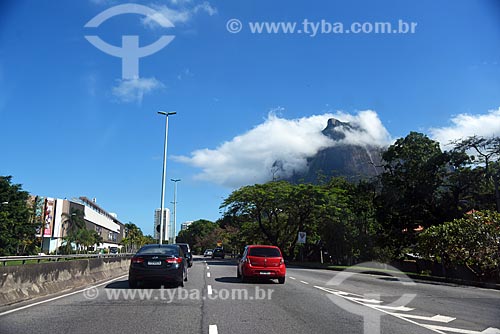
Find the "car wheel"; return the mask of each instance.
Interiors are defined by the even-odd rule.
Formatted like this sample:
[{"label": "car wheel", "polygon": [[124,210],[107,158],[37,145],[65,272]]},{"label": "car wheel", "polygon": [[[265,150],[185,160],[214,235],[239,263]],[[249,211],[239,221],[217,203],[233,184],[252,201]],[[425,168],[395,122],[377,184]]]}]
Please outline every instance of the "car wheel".
[{"label": "car wheel", "polygon": [[133,288],[133,289],[137,288],[137,282],[138,281],[134,280],[129,279],[128,282],[129,288]]},{"label": "car wheel", "polygon": [[279,285],[280,284],[284,284],[285,282],[285,277],[279,277],[278,280]]},{"label": "car wheel", "polygon": [[239,269],[237,269],[237,278],[241,278],[241,275]]},{"label": "car wheel", "polygon": [[186,269],[184,279],[185,282],[188,281],[188,272]]}]

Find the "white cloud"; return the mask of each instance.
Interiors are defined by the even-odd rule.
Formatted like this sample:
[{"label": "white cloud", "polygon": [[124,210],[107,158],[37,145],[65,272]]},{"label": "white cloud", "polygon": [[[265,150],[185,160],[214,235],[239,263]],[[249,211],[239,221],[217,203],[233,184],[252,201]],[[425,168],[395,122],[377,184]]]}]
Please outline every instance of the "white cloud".
[{"label": "white cloud", "polygon": [[[205,13],[211,16],[217,14],[217,9],[208,2],[207,1],[193,6],[192,1],[170,1],[173,6],[169,7],[162,5],[150,5],[158,12],[142,19],[142,23],[149,28],[155,28],[160,26],[168,26],[170,21],[172,24],[186,23],[192,19],[196,14]],[[178,6],[178,8],[173,8],[174,6]]]},{"label": "white cloud", "polygon": [[437,128],[431,128],[429,131],[431,138],[440,142],[443,147],[446,147],[451,141],[475,135],[487,137],[500,135],[500,108],[496,110],[491,110],[484,114],[468,115],[470,114],[459,114],[451,119],[451,125],[449,126]]},{"label": "white cloud", "polygon": [[154,78],[136,78],[130,79],[118,80],[119,84],[115,87],[113,87],[112,91],[113,95],[117,97],[121,102],[134,102],[141,103],[144,95],[156,89],[162,88],[164,86],[161,82]]},{"label": "white cloud", "polygon": [[329,118],[336,118],[345,122],[349,122],[359,127],[346,135],[345,142],[367,145],[385,145],[390,142],[389,135],[374,111],[364,111],[355,116],[339,112],[335,114],[331,113],[289,120],[280,117],[271,112],[263,123],[229,141],[225,142],[215,149],[200,149],[192,152],[190,157],[183,156],[174,158],[178,161],[200,168],[202,172],[196,176],[197,179],[204,180],[232,188],[248,184],[264,182],[272,178],[272,169],[275,162],[279,161],[282,168],[280,177],[289,177],[295,172],[304,171],[307,167],[307,158],[314,156],[320,150],[338,144],[334,141],[321,133],[326,126]]},{"label": "white cloud", "polygon": [[346,144],[350,144],[364,146],[388,146],[391,142],[391,136],[383,125],[376,112],[371,110],[360,111],[357,115],[348,114],[343,112],[337,112],[333,117],[342,121],[351,123],[352,125],[358,127],[350,131],[344,131],[346,138],[339,143]]}]

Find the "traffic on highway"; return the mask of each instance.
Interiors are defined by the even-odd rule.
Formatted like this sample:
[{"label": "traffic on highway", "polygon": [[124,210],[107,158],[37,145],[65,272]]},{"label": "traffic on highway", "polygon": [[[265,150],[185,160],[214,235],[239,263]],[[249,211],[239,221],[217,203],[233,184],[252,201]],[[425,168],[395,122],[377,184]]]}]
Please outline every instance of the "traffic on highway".
[{"label": "traffic on highway", "polygon": [[0,332],[5,334],[24,333],[79,333],[100,332],[139,333],[284,333],[442,333],[489,334],[500,333],[500,291],[422,281],[414,282],[395,272],[390,275],[385,272],[360,273],[353,271],[351,276],[341,272],[288,266],[286,276],[286,284],[279,284],[275,279],[261,278],[243,282],[237,274],[239,270],[238,259],[208,259],[195,255],[193,265],[189,270],[189,280],[181,287],[151,281],[138,288],[131,288],[127,275],[76,291],[61,293],[56,296],[3,308],[0,312]]}]

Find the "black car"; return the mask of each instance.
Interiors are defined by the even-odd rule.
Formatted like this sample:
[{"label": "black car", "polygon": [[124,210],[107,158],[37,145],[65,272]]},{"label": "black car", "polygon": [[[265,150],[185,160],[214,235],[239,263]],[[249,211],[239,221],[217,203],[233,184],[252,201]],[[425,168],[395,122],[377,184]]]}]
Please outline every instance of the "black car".
[{"label": "black car", "polygon": [[212,259],[216,258],[217,257],[223,259],[224,259],[225,255],[225,252],[223,248],[218,247],[214,249],[212,253]]},{"label": "black car", "polygon": [[129,276],[128,280],[130,288],[136,288],[139,282],[149,281],[169,283],[173,283],[179,286],[184,286],[184,282],[188,280],[188,271],[187,258],[180,246],[176,245],[167,245],[152,244],[144,246],[132,257],[129,269]]},{"label": "black car", "polygon": [[186,255],[188,263],[188,267],[191,267],[193,263],[193,257],[190,248],[189,244],[185,243],[178,243],[174,244],[180,246]]}]

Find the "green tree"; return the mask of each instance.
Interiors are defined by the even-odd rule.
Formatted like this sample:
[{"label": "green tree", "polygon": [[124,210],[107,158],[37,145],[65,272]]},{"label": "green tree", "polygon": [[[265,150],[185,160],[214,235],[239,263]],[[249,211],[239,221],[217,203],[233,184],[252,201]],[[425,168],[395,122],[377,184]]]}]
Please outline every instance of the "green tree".
[{"label": "green tree", "polygon": [[69,213],[62,213],[61,217],[63,227],[66,232],[66,236],[64,238],[65,244],[61,247],[60,251],[64,253],[68,254],[73,252],[73,244],[77,247],[78,251],[82,245],[83,247],[83,242],[86,242],[88,238],[87,232],[80,232],[86,229],[86,224],[83,211],[79,209],[72,208]]},{"label": "green tree", "polygon": [[377,199],[377,214],[379,222],[384,225],[387,241],[399,254],[404,252],[405,247],[415,246],[416,240],[416,229],[420,226],[425,228],[442,222],[440,209],[439,194],[448,166],[448,157],[442,153],[438,142],[432,140],[420,133],[411,132],[407,137],[399,139],[383,153],[384,171],[381,176],[381,192]]},{"label": "green tree", "polygon": [[35,235],[38,225],[32,222],[32,209],[28,203],[29,196],[28,192],[22,190],[21,184],[12,184],[12,176],[0,176],[0,255],[12,255],[30,253],[35,252],[35,247],[33,243],[28,240],[35,240]]},{"label": "green tree", "polygon": [[443,264],[444,268],[448,268],[453,265],[463,265],[470,269],[479,279],[493,272],[498,272],[500,264],[500,214],[492,211],[477,211],[469,214],[466,214],[464,218],[458,219],[435,226],[430,227],[419,236],[419,241],[418,248],[421,255],[429,259],[437,259]]},{"label": "green tree", "polygon": [[[489,183],[492,189],[490,193],[494,201],[497,212],[500,212],[500,160],[500,137],[492,137],[473,136],[454,142],[455,146],[454,150],[461,153],[470,152],[469,160],[467,161],[468,165],[474,167],[474,170],[485,176],[480,180],[486,183],[486,187]],[[482,183],[478,182],[478,185]]]},{"label": "green tree", "polygon": [[125,251],[128,253],[133,253],[137,251],[141,246],[145,244],[147,240],[144,237],[142,230],[138,226],[131,222],[125,224],[125,238],[122,239],[121,244],[125,246]]},{"label": "green tree", "polygon": [[218,228],[218,224],[208,220],[201,219],[195,221],[185,230],[180,231],[176,238],[176,242],[181,243],[186,243],[190,244],[193,252],[198,254],[202,252],[204,247],[211,248],[215,247],[215,244],[209,245],[204,244],[200,244],[201,241],[213,231]]}]

